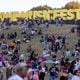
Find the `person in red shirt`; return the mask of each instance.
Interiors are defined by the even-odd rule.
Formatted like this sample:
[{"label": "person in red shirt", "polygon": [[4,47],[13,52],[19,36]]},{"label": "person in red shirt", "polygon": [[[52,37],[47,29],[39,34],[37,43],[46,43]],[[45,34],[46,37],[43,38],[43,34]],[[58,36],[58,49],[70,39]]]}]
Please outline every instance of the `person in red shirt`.
[{"label": "person in red shirt", "polygon": [[54,44],[55,42],[55,36],[53,34],[51,38],[51,43]]}]

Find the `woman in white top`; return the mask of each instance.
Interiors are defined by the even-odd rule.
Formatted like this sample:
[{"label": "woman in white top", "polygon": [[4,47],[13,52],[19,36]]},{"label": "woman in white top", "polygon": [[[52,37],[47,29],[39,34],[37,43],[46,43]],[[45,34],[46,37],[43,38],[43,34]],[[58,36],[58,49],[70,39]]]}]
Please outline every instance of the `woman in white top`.
[{"label": "woman in white top", "polygon": [[79,69],[75,71],[75,75],[73,76],[71,80],[80,80],[80,69]]}]

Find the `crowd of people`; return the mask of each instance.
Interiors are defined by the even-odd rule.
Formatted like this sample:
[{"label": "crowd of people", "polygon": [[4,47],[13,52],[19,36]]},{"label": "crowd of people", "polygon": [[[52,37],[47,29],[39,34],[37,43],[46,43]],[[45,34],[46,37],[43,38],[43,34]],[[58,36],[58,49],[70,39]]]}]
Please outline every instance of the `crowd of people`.
[{"label": "crowd of people", "polygon": [[[19,19],[16,24],[20,26],[17,28],[22,28],[24,32],[20,33],[21,37],[22,38],[17,40],[18,35],[19,36],[16,31],[14,32],[9,33],[5,34],[4,33],[0,34],[0,80],[4,80],[4,77],[3,75],[6,74],[6,78],[5,80],[58,80],[56,79],[63,80],[80,80],[80,60],[78,56],[80,56],[80,40],[77,41],[76,45],[74,44],[75,47],[74,50],[71,51],[71,50],[67,48],[68,43],[67,40],[67,36],[65,35],[57,35],[43,34],[43,33],[42,29],[39,29],[35,28],[35,24],[36,25],[39,27],[41,25],[43,25],[44,29],[47,31],[49,27],[50,21],[44,21],[43,19],[29,20],[23,19]],[[43,49],[41,53],[41,54],[36,53],[35,49],[33,49],[32,45],[29,45],[26,52],[23,54],[19,54],[19,50],[21,50],[21,44],[26,43],[24,44],[31,42],[32,38],[36,38],[34,37],[39,35],[40,36],[39,39],[39,43],[43,45]],[[10,19],[5,19],[4,21],[0,23],[1,29],[1,30],[6,29],[7,29],[11,28],[11,24],[12,26]],[[63,19],[59,18],[59,21],[57,17],[56,22],[56,26],[62,26],[62,20]],[[29,54],[26,58],[25,53],[29,53]],[[30,33],[27,33],[28,30],[30,30]],[[58,57],[58,54],[61,54],[60,57]],[[4,73],[4,69],[5,67],[6,71]],[[75,59],[70,59],[73,58],[76,57]],[[47,61],[48,63],[50,65],[47,65]],[[61,50],[64,50],[62,53]],[[10,42],[7,41],[10,40]]]}]

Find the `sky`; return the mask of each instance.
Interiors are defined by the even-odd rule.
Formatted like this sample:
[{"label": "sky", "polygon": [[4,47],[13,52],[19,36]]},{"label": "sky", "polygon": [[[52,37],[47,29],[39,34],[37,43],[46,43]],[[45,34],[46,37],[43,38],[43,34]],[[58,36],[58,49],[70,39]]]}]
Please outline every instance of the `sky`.
[{"label": "sky", "polygon": [[34,7],[42,5],[47,5],[53,8],[58,8],[62,7],[67,3],[71,1],[79,1],[80,3],[80,0],[0,0],[0,12],[5,12],[18,11],[25,11],[29,10]]}]

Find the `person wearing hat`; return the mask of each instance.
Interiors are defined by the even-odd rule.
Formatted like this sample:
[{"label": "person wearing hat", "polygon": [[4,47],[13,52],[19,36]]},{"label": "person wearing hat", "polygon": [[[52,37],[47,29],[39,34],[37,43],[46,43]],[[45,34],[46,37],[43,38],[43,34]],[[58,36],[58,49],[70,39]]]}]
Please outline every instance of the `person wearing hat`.
[{"label": "person wearing hat", "polygon": [[18,63],[15,68],[16,70],[16,74],[12,75],[8,80],[24,80],[25,76],[26,78],[27,71],[27,67],[26,63],[22,62],[20,63]]}]

